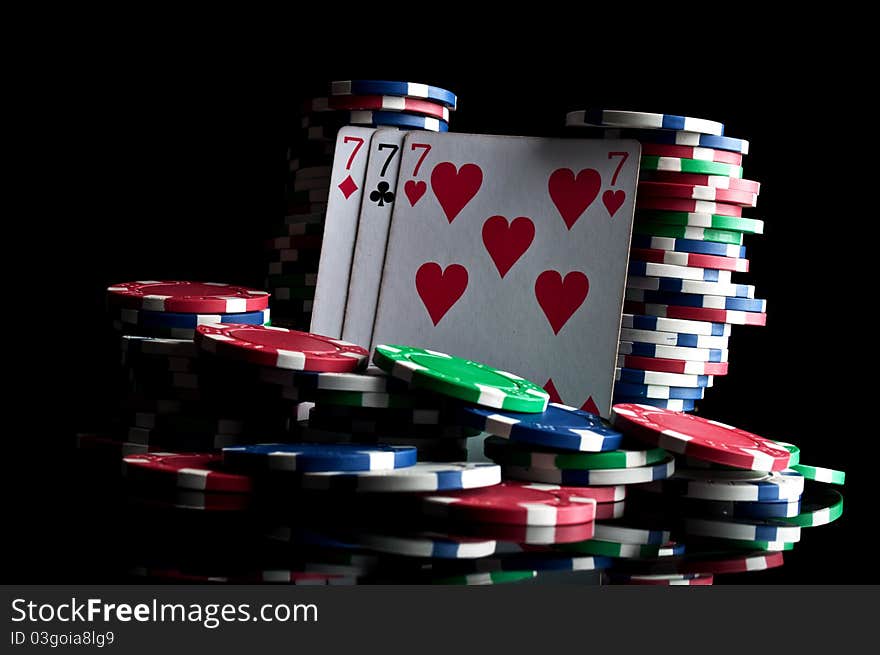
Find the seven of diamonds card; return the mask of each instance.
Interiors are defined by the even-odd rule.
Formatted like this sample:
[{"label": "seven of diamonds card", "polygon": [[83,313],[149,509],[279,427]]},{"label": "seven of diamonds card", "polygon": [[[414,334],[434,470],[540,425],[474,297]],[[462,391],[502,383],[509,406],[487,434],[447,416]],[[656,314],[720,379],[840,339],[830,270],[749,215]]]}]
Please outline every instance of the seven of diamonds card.
[{"label": "seven of diamonds card", "polygon": [[607,415],[610,409],[640,154],[639,143],[629,140],[586,140],[411,132],[405,136],[371,346],[381,343],[418,345],[477,360],[519,374],[545,387],[552,400]]}]

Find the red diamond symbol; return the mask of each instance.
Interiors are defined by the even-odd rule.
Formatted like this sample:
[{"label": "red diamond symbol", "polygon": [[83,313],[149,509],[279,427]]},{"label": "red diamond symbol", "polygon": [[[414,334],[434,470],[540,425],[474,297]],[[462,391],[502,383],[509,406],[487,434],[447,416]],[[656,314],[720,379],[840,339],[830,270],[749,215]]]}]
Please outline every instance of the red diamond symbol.
[{"label": "red diamond symbol", "polygon": [[347,199],[358,190],[358,187],[350,175],[338,185],[338,187],[346,198]]}]

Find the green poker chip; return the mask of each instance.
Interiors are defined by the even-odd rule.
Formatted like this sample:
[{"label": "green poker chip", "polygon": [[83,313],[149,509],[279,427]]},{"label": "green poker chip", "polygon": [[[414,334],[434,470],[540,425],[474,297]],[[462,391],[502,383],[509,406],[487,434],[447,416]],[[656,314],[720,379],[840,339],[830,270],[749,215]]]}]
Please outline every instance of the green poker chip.
[{"label": "green poker chip", "polygon": [[435,578],[430,581],[430,584],[439,585],[487,585],[519,582],[536,578],[537,572],[532,570],[525,571],[497,571],[466,574],[455,576]]},{"label": "green poker chip", "polygon": [[637,223],[648,224],[656,224],[717,229],[753,234],[763,234],[765,224],[762,220],[711,214],[654,210],[642,210],[637,213],[636,218]]},{"label": "green poker chip", "polygon": [[638,220],[634,225],[633,230],[635,234],[706,241],[735,245],[743,245],[743,233],[734,231],[709,228],[671,225],[645,220]]},{"label": "green poker chip", "polygon": [[742,178],[743,170],[742,166],[701,160],[643,155],[640,161],[641,170],[651,170],[716,175],[738,178]]},{"label": "green poker chip", "polygon": [[596,453],[576,452],[563,452],[533,448],[493,435],[484,441],[484,452],[487,457],[502,465],[546,469],[573,470],[616,469],[640,467],[660,462],[669,454],[662,448],[643,450],[616,450]]},{"label": "green poker chip", "polygon": [[773,524],[782,524],[803,527],[815,527],[828,524],[842,517],[844,501],[843,496],[834,489],[824,487],[808,489],[803,495],[801,505],[802,513],[794,517],[773,519]]},{"label": "green poker chip", "polygon": [[748,540],[724,539],[723,543],[725,547],[729,547],[752,551],[766,551],[770,552],[781,551],[788,551],[794,549],[795,542],[771,541],[758,541]]},{"label": "green poker chip", "polygon": [[394,377],[408,382],[414,387],[427,390],[475,404],[515,412],[540,413],[546,410],[550,395],[536,384],[518,376],[481,363],[433,351],[403,345],[378,345],[373,356],[374,364]]},{"label": "green poker chip", "polygon": [[798,472],[806,478],[814,481],[839,485],[845,484],[845,472],[838,470],[827,468],[805,465],[799,463],[794,465],[789,466]]},{"label": "green poker chip", "polygon": [[799,464],[800,460],[800,451],[799,447],[795,445],[790,443],[776,440],[775,443],[781,446],[790,452],[790,456],[789,469]]}]

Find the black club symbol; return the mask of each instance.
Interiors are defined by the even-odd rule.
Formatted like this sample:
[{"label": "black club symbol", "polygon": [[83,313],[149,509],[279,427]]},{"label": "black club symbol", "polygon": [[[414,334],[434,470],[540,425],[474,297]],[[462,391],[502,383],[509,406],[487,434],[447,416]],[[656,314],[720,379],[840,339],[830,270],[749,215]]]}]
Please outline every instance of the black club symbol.
[{"label": "black club symbol", "polygon": [[382,207],[386,203],[390,204],[394,201],[395,195],[394,193],[389,191],[389,184],[383,181],[378,184],[376,190],[372,191],[369,197],[371,201],[378,203],[378,206]]}]

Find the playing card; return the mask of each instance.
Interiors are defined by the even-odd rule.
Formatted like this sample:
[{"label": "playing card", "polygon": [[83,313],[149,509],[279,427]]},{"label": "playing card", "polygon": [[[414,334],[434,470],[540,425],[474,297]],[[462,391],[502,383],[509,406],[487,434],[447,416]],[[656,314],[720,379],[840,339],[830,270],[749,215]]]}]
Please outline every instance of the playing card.
[{"label": "playing card", "polygon": [[330,189],[310,328],[312,332],[339,338],[341,334],[348,285],[370,144],[375,128],[344,127],[338,131],[330,184]]},{"label": "playing card", "polygon": [[381,129],[375,133],[371,143],[362,201],[342,334],[344,340],[366,346],[370,345],[383,268],[392,209],[397,199],[397,183],[401,157],[401,146],[406,133],[398,130]]},{"label": "playing card", "polygon": [[638,142],[626,140],[551,139],[481,135],[410,133],[404,138],[397,199],[394,205],[372,343],[403,344],[431,348],[483,362],[525,377],[547,388],[553,400],[609,415],[634,207],[640,150]]}]

